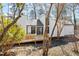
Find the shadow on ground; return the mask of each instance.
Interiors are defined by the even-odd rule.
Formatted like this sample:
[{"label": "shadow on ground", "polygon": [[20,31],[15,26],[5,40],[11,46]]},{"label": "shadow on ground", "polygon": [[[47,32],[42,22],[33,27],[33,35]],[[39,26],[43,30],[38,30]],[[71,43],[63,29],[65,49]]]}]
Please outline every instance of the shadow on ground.
[{"label": "shadow on ground", "polygon": [[[74,37],[75,36],[70,35],[72,36],[67,36],[59,38],[61,39],[53,38],[51,42],[51,43],[53,47],[54,47],[67,44],[70,42],[75,42],[76,41]],[[20,46],[29,46],[29,45],[37,47],[44,45],[42,44],[43,42],[41,40],[40,42],[36,42],[36,45],[35,42],[22,43],[21,42]],[[18,44],[16,44],[13,46],[18,46]],[[77,40],[78,42],[78,39]]]}]

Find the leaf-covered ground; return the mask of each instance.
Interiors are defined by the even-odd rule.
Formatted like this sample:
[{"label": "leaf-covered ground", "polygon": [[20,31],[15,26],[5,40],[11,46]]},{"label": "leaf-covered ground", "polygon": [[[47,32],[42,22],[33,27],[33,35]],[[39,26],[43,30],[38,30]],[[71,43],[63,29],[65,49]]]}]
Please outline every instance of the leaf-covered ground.
[{"label": "leaf-covered ground", "polygon": [[[69,43],[65,45],[62,45],[50,48],[48,54],[50,56],[78,56],[79,54],[79,53],[75,53],[74,50],[74,43],[70,43],[72,42]],[[41,48],[37,47],[37,48],[33,46],[22,46],[18,47],[15,47],[9,50],[8,52],[11,52],[9,51],[14,52],[15,52],[16,56],[42,56],[42,54],[43,52]],[[77,41],[78,45],[79,47],[79,43]]]},{"label": "leaf-covered ground", "polygon": [[[52,47],[49,49],[48,54],[50,56],[79,56],[79,53],[78,52],[74,52],[74,48],[75,46],[74,41],[75,43],[74,36],[68,36],[63,38],[62,38],[59,40],[53,39],[51,45],[52,43]],[[41,47],[42,43],[39,43],[38,45],[38,42],[36,47],[35,44],[30,44],[32,43],[28,44],[25,43],[19,46],[14,46],[13,48],[8,50],[7,53],[10,55],[9,53],[11,52],[11,55],[20,56],[42,56],[43,52],[42,48]],[[77,42],[77,45],[79,51],[79,40],[75,41]]]}]

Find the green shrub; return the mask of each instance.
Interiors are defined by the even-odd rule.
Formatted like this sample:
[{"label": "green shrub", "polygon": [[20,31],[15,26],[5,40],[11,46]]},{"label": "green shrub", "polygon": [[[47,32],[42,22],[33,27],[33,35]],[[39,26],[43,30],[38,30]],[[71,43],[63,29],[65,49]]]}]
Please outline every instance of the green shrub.
[{"label": "green shrub", "polygon": [[[15,42],[20,42],[23,38],[25,34],[24,29],[20,26],[16,24],[15,24],[10,28],[9,28],[8,32],[6,34],[3,39],[1,43],[3,44],[7,44]],[[4,26],[5,28],[9,23],[13,22],[9,19],[5,19],[3,20]],[[4,31],[3,30],[3,27],[1,25],[0,27],[0,32]]]}]

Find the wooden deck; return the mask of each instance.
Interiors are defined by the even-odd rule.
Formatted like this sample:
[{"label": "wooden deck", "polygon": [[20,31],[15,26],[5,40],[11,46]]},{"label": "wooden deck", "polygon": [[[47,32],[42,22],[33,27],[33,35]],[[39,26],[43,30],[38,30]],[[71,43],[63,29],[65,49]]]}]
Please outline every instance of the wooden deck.
[{"label": "wooden deck", "polygon": [[25,39],[20,42],[23,43],[34,42],[43,41],[43,39],[44,41],[43,36],[37,36],[31,39]]},{"label": "wooden deck", "polygon": [[[36,42],[40,42],[44,40],[43,36],[38,36],[33,39],[25,39],[20,42],[21,43],[25,43]],[[57,39],[57,37],[53,37],[53,39]],[[64,37],[59,37],[62,38]]]},{"label": "wooden deck", "polygon": [[21,43],[33,42],[42,41],[44,40],[42,39],[31,39],[29,40],[22,40]]}]

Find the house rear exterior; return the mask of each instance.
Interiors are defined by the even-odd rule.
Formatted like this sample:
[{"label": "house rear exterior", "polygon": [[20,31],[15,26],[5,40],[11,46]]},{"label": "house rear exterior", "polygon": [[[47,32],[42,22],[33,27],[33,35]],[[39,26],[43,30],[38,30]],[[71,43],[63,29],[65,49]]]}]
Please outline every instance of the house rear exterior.
[{"label": "house rear exterior", "polygon": [[[17,23],[23,27],[24,27],[24,29],[27,35],[28,34],[41,35],[43,35],[45,28],[45,16],[43,15],[41,15],[40,18],[31,20],[27,20],[27,17],[26,16],[22,16],[18,21]],[[64,27],[62,24],[64,22],[60,21],[61,23],[61,27],[63,27],[62,31],[60,36],[71,35],[75,34],[74,33],[74,29],[73,24],[69,21],[65,21]],[[51,34],[54,26],[55,24],[55,19],[54,21],[51,17],[49,20],[48,31],[49,38]],[[52,36],[56,37],[57,35],[57,28],[56,26],[54,33],[54,35]]]}]

